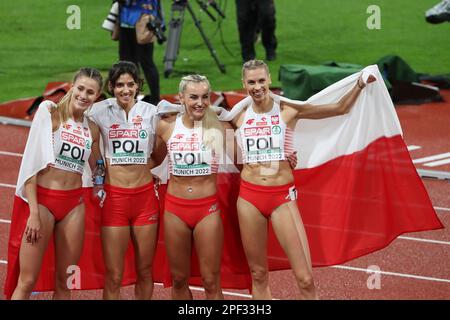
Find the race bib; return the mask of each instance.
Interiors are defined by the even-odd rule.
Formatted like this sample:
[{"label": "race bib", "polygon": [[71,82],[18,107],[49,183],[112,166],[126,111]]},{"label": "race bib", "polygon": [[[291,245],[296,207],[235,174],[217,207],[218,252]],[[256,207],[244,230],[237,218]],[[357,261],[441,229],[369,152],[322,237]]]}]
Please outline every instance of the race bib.
[{"label": "race bib", "polygon": [[180,142],[172,142],[169,146],[169,155],[171,159],[172,167],[172,174],[179,176],[194,176],[211,175],[211,170],[212,154],[211,149],[207,148],[202,144],[196,142],[192,143]]},{"label": "race bib", "polygon": [[[85,163],[89,157],[91,151],[91,147],[92,141],[89,137],[89,133],[85,131],[85,136],[80,136],[70,132],[62,130],[60,133],[60,143],[58,144],[59,150],[56,150],[55,157],[55,167],[65,170],[74,171],[81,174],[83,173]],[[83,133],[79,130],[81,135]]]},{"label": "race bib", "polygon": [[243,148],[245,148],[246,156],[245,163],[264,162],[282,160],[284,160],[284,151],[281,144],[282,128],[278,125],[267,126],[247,127],[243,129]]},{"label": "race bib", "polygon": [[134,128],[132,129],[110,129],[108,133],[108,140],[110,155],[110,165],[135,164],[147,164],[149,141],[149,135],[147,130]]}]

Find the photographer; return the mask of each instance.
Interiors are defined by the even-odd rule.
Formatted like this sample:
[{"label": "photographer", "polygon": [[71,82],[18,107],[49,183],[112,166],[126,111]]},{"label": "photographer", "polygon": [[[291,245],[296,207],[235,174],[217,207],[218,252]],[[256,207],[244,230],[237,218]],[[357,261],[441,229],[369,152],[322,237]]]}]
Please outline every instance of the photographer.
[{"label": "photographer", "polygon": [[[154,42],[143,44],[138,44],[136,37],[136,24],[142,14],[150,14],[159,21],[163,21],[161,4],[159,0],[119,0],[119,18],[120,22],[119,39],[119,59],[123,61],[130,61],[141,67],[150,90],[150,94],[145,96],[142,100],[156,105],[160,99],[159,73],[153,59]],[[157,37],[159,42],[159,37]]]}]

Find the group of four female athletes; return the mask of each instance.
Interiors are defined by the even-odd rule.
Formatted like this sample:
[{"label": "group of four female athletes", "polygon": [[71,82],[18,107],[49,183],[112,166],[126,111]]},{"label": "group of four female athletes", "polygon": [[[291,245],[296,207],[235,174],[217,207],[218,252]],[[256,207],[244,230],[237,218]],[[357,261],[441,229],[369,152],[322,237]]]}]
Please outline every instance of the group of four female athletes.
[{"label": "group of four female athletes", "polygon": [[[227,154],[230,144],[237,142],[243,154],[239,196],[237,203],[240,234],[252,279],[252,294],[254,299],[271,299],[267,258],[267,227],[270,219],[277,238],[289,260],[299,289],[299,298],[316,299],[317,295],[312,276],[312,269],[306,234],[296,204],[296,194],[292,170],[293,132],[298,119],[319,119],[348,113],[365,84],[360,77],[354,87],[336,103],[324,105],[296,104],[274,100],[269,89],[271,82],[268,66],[260,60],[251,60],[242,66],[242,83],[252,102],[229,122],[220,122],[210,103],[210,85],[206,77],[198,75],[183,76],[179,88],[179,99],[183,107],[182,112],[160,119],[154,106],[136,99],[142,84],[137,68],[133,63],[122,61],[112,66],[106,83],[108,91],[114,97],[94,104],[101,92],[102,78],[96,69],[83,68],[74,76],[72,88],[58,104],[42,103],[35,117],[51,119],[53,162],[26,178],[22,197],[27,200],[30,212],[20,248],[20,274],[11,299],[28,299],[38,278],[43,256],[51,235],[55,234],[55,252],[56,270],[54,299],[70,299],[66,270],[69,265],[76,265],[82,250],[84,234],[84,206],[81,193],[83,166],[88,160],[93,168],[97,159],[106,158],[106,199],[102,208],[101,233],[105,275],[103,299],[118,299],[124,270],[125,253],[131,238],[135,249],[136,274],[135,297],[139,299],[151,299],[153,291],[152,266],[156,248],[159,213],[151,169],[161,164],[167,154],[170,177],[164,202],[164,240],[170,268],[173,299],[193,299],[189,286],[192,239],[198,256],[201,278],[207,299],[223,299],[220,276],[224,232],[218,200],[217,175],[220,163],[228,156],[236,161],[236,154]],[[82,158],[74,159],[73,147],[82,148]],[[226,130],[237,131],[236,142],[233,135],[224,134]],[[105,149],[100,151],[100,135]],[[270,128],[261,134],[261,127]]]}]

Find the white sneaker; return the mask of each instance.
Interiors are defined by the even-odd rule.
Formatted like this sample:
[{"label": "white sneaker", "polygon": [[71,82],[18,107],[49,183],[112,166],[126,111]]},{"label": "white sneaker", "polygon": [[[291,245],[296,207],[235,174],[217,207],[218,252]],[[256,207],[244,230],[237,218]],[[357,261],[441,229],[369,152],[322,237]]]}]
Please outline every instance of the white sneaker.
[{"label": "white sneaker", "polygon": [[444,0],[437,4],[433,7],[426,11],[425,16],[426,21],[434,24],[441,23],[446,21],[450,21],[450,0]]}]

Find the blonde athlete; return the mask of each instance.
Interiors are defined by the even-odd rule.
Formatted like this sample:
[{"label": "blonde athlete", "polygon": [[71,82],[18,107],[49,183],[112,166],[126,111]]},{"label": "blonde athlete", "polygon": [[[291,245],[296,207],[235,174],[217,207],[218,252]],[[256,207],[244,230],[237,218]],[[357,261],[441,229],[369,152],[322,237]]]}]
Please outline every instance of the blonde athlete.
[{"label": "blonde athlete", "polygon": [[[29,162],[40,161],[46,157],[52,157],[45,151],[45,155],[38,153],[45,146],[49,146],[49,152],[54,154],[54,161],[27,179],[24,185],[24,193],[28,201],[29,215],[19,252],[20,270],[17,285],[10,299],[28,299],[38,279],[44,255],[52,235],[55,235],[55,265],[56,269],[54,299],[70,299],[71,293],[67,286],[68,266],[77,265],[82,251],[84,236],[84,211],[82,183],[82,176],[84,168],[90,154],[91,136],[87,120],[84,116],[84,112],[91,106],[101,93],[102,83],[102,78],[98,70],[89,68],[82,68],[74,75],[73,86],[57,105],[47,101],[41,104],[32,125],[31,132],[48,132],[50,141],[40,141],[41,146],[31,146],[27,144],[27,148],[34,148],[35,154],[24,155],[21,169],[37,167]],[[28,139],[36,139],[30,135]],[[49,128],[42,128],[48,124]]]},{"label": "blonde athlete", "polygon": [[300,292],[299,299],[317,299],[317,294],[313,279],[310,255],[306,234],[295,201],[297,197],[292,171],[285,156],[293,151],[293,132],[298,119],[320,119],[345,114],[350,110],[365,84],[360,78],[354,88],[337,103],[318,106],[304,104],[299,106],[276,102],[271,98],[269,88],[271,81],[268,67],[263,61],[251,60],[243,64],[242,75],[243,85],[252,100],[252,104],[241,112],[232,122],[239,132],[239,143],[241,147],[244,165],[241,174],[240,192],[237,204],[241,236],[252,277],[252,293],[254,299],[271,299],[267,258],[267,232],[268,222],[270,218],[275,233],[291,264]]}]

